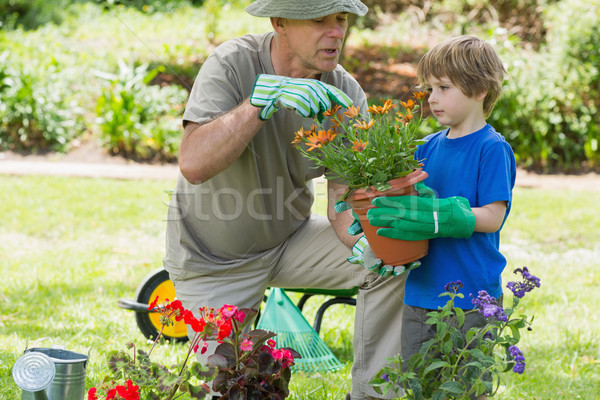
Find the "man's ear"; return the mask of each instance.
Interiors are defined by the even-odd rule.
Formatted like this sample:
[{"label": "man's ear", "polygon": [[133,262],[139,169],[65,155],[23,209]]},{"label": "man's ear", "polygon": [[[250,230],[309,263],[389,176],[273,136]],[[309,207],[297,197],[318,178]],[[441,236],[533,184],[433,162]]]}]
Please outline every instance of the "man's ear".
[{"label": "man's ear", "polygon": [[283,34],[285,30],[286,20],[285,18],[277,17],[271,17],[270,20],[274,30],[279,34]]}]

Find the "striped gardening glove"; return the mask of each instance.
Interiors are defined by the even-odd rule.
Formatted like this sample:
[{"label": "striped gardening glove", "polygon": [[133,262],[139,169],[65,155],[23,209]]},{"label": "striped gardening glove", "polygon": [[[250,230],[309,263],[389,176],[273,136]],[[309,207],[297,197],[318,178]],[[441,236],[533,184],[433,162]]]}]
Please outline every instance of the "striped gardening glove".
[{"label": "striped gardening glove", "polygon": [[323,113],[332,107],[334,102],[345,108],[352,106],[352,100],[340,89],[317,80],[311,79],[292,78],[275,75],[259,74],[256,78],[250,99],[250,104],[262,108],[259,117],[263,121],[269,119],[275,111],[282,107],[293,110],[304,117],[309,118],[317,117],[321,123],[323,119]]},{"label": "striped gardening glove", "polygon": [[398,266],[382,265],[383,264],[381,259],[377,258],[371,249],[365,236],[363,234],[353,246],[352,251],[353,256],[352,256],[347,259],[350,263],[362,265],[370,271],[375,273],[383,277],[398,276],[405,272],[413,269],[421,265],[420,261],[418,260],[408,264]]},{"label": "striped gardening glove", "polygon": [[[352,212],[354,219],[351,225],[348,229],[348,233],[351,235],[356,235],[363,232],[363,230],[358,217],[352,210]],[[348,202],[342,200],[335,203],[334,208],[337,214],[351,209],[353,209]]]}]

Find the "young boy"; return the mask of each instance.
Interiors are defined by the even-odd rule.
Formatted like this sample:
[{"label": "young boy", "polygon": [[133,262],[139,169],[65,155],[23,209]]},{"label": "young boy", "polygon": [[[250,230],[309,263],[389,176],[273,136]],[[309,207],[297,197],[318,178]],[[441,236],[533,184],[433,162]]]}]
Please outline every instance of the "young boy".
[{"label": "young boy", "polygon": [[[424,169],[430,176],[423,182],[435,192],[437,198],[408,196],[376,199],[372,203],[380,208],[370,210],[368,216],[371,224],[382,227],[377,234],[398,239],[413,240],[429,238],[429,252],[421,261],[421,267],[410,271],[406,284],[402,331],[401,354],[405,361],[418,352],[422,344],[436,334],[431,326],[425,323],[428,312],[444,305],[448,298],[439,296],[444,290],[446,284],[460,280],[465,285],[461,291],[466,297],[455,299],[455,305],[463,309],[474,309],[469,293],[476,297],[479,290],[486,290],[492,297],[502,296],[501,274],[506,264],[505,258],[499,251],[500,231],[510,211],[517,164],[511,147],[486,121],[501,94],[505,70],[501,61],[491,45],[473,36],[460,36],[445,41],[432,48],[419,62],[417,72],[419,82],[429,93],[428,100],[432,113],[447,129],[426,137],[426,142],[417,149],[416,157],[424,162]],[[485,321],[480,313],[467,313],[465,331],[471,327],[484,325]]]}]

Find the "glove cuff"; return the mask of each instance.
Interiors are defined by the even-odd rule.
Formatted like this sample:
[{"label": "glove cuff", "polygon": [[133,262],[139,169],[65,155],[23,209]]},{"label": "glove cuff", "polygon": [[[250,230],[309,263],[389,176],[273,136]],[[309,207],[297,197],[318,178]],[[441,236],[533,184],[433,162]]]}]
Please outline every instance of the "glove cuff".
[{"label": "glove cuff", "polygon": [[469,238],[474,232],[476,220],[475,216],[471,209],[469,202],[466,198],[460,197],[453,197],[452,216],[452,222],[450,225],[452,228],[451,236],[455,238]]}]

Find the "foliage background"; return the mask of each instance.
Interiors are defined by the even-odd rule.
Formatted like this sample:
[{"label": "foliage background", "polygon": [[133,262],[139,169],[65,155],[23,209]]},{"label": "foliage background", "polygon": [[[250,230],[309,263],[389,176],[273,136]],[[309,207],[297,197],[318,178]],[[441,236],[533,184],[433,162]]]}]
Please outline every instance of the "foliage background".
[{"label": "foliage background", "polygon": [[[66,151],[91,137],[100,141],[109,153],[122,155],[140,161],[175,161],[180,131],[179,124],[186,96],[203,61],[215,46],[231,37],[271,29],[267,19],[250,17],[242,10],[249,0],[46,0],[0,0],[0,149],[24,152]],[[366,16],[353,21],[341,63],[358,79],[373,103],[383,98],[404,98],[415,85],[415,64],[430,46],[447,37],[465,33],[477,35],[495,44],[509,70],[504,93],[489,121],[503,134],[514,148],[520,167],[542,172],[583,172],[599,170],[600,80],[598,43],[600,39],[600,0],[447,0],[432,2],[421,0],[365,0],[371,11]],[[132,74],[123,76],[123,64]],[[104,78],[108,75],[118,76],[118,81]],[[439,128],[431,120],[429,130]]]}]

